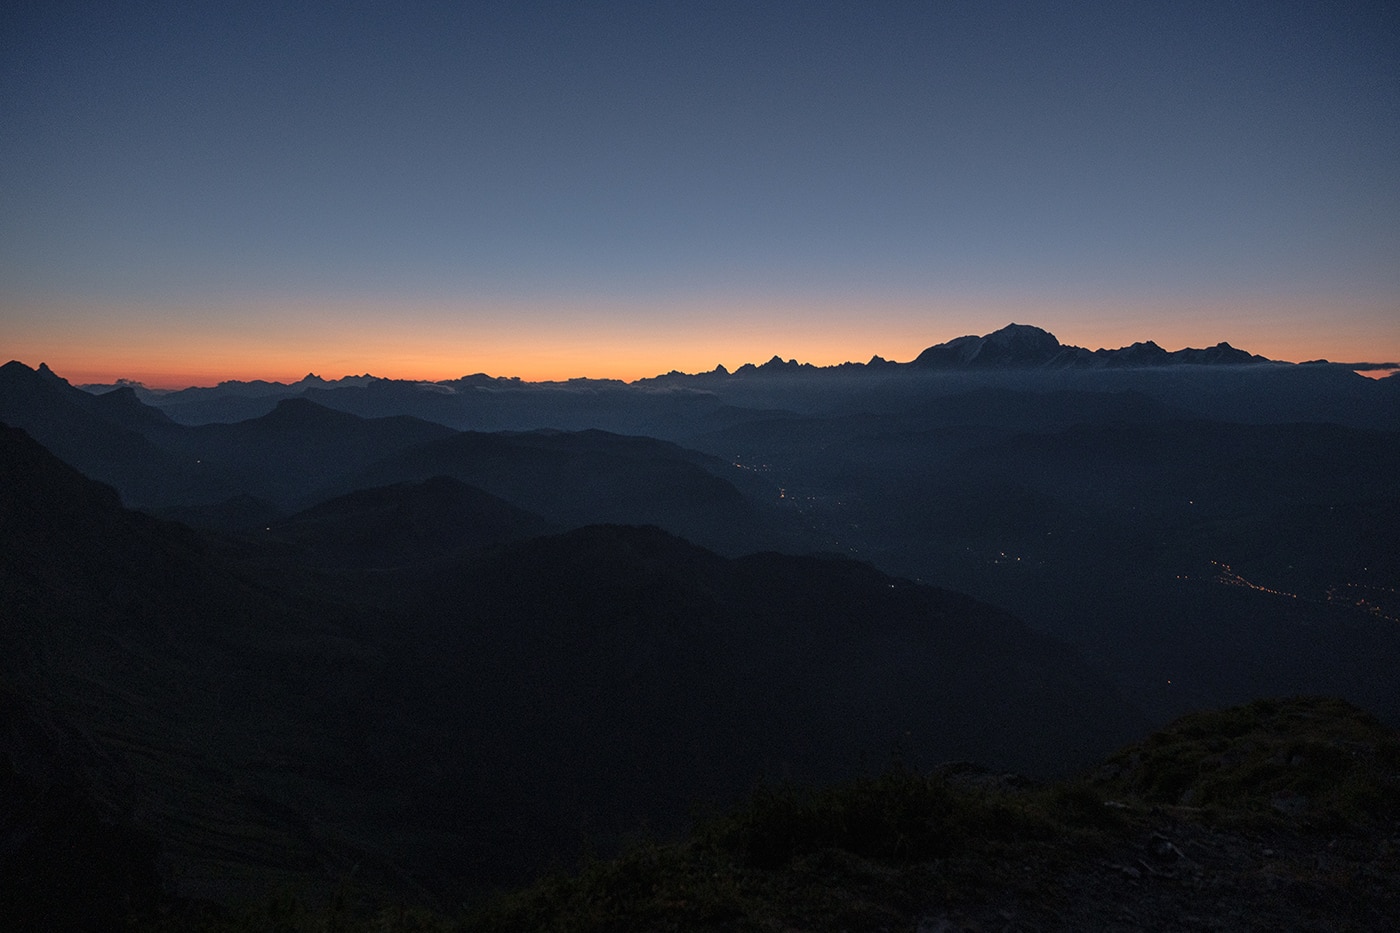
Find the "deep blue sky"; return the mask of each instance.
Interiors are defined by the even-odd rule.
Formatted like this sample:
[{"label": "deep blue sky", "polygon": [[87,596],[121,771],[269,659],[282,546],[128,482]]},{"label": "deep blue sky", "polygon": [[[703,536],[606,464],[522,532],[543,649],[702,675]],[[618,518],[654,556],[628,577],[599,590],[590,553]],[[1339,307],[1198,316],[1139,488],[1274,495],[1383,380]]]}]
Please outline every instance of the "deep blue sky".
[{"label": "deep blue sky", "polygon": [[93,377],[138,376],[154,382],[373,370],[386,375],[636,376],[785,356],[826,363],[880,354],[906,360],[931,343],[1020,320],[1092,348],[1151,338],[1171,348],[1226,340],[1282,359],[1400,357],[1400,12],[1390,3],[1119,3],[357,3],[353,4],[7,3],[0,98],[0,333],[14,357]]}]

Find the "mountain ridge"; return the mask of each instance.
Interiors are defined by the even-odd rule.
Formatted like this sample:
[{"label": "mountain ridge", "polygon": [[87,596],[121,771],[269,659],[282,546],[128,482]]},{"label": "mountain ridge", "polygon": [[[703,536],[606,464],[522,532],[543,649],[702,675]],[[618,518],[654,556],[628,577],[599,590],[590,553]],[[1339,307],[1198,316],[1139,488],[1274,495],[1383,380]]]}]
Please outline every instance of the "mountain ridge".
[{"label": "mountain ridge", "polygon": [[709,428],[718,410],[743,411],[742,420],[768,409],[851,411],[898,402],[898,397],[947,395],[996,380],[1020,390],[1144,391],[1174,407],[1193,411],[1199,416],[1244,421],[1316,420],[1400,429],[1400,411],[1392,404],[1400,379],[1382,377],[1389,364],[1340,363],[1317,360],[1300,363],[1272,360],[1222,341],[1212,346],[1167,350],[1151,338],[1113,349],[1064,345],[1050,330],[1013,322],[988,334],[966,335],[929,346],[905,363],[874,355],[867,361],[820,365],[774,355],[767,360],[691,373],[675,370],[633,380],[590,378],[536,381],[480,373],[435,381],[354,376],[332,381],[309,375],[296,383],[230,382],[157,393],[125,383],[83,387],[90,391],[129,390],[179,424],[233,423],[266,415],[284,398],[304,398],[365,418],[407,414],[462,430],[484,431],[547,428],[570,430],[601,428],[620,434],[644,434],[686,444]]},{"label": "mountain ridge", "polygon": [[[1089,348],[1061,343],[1053,333],[1039,326],[1012,322],[984,335],[965,335],[931,345],[907,362],[896,362],[878,354],[863,363],[851,361],[825,366],[774,355],[763,363],[746,362],[731,370],[720,363],[713,370],[691,373],[675,370],[630,381],[592,377],[526,382],[517,377],[476,374],[430,381],[349,374],[337,379],[326,379],[311,373],[291,383],[265,380],[224,380],[213,386],[191,386],[179,389],[152,389],[130,379],[76,387],[98,395],[127,387],[148,403],[158,400],[163,405],[201,401],[217,395],[238,395],[253,398],[271,398],[319,390],[367,386],[378,383],[403,383],[460,389],[518,385],[583,387],[637,385],[684,378],[707,377],[721,379],[790,373],[881,371],[887,373],[905,369],[1074,367],[1079,368],[1149,367],[1185,365],[1250,365],[1262,363],[1297,366],[1239,349],[1224,341],[1203,348],[1187,347],[1169,352],[1151,339],[1116,348]],[[1310,360],[1307,364],[1386,368],[1387,363],[1333,364],[1326,360]]]},{"label": "mountain ridge", "polygon": [[[113,493],[55,458],[21,429],[0,428],[0,587],[6,601],[5,657],[0,666],[0,716],[10,694],[61,722],[65,730],[92,736],[101,753],[80,793],[118,802],[124,824],[160,840],[166,883],[179,894],[218,900],[274,887],[279,877],[325,888],[361,865],[355,884],[410,892],[409,878],[436,890],[520,876],[586,839],[613,839],[642,825],[678,827],[696,799],[729,799],[770,767],[791,761],[794,773],[840,776],[878,758],[900,736],[914,754],[962,757],[973,753],[1050,772],[1099,756],[1140,730],[1144,720],[1072,650],[990,606],[955,593],[896,580],[854,560],[774,555],[729,559],[656,528],[598,525],[497,545],[409,576],[387,570],[325,575],[254,540],[248,548],[122,507]],[[30,769],[13,734],[0,730],[0,777],[10,765],[28,784],[17,814],[22,826],[45,818],[52,769]],[[425,488],[369,491],[370,507],[438,487],[484,501],[459,485],[438,481]],[[367,511],[351,500],[321,511]],[[0,888],[12,850],[0,847]]]},{"label": "mountain ridge", "polygon": [[1113,350],[1103,348],[1091,351],[1081,347],[1062,344],[1051,332],[1035,326],[1012,323],[983,337],[968,335],[926,349],[910,365],[923,368],[965,368],[1102,367],[1147,367],[1185,365],[1246,365],[1275,362],[1264,357],[1237,349],[1224,341],[1205,349],[1187,348],[1168,352],[1150,339]]}]

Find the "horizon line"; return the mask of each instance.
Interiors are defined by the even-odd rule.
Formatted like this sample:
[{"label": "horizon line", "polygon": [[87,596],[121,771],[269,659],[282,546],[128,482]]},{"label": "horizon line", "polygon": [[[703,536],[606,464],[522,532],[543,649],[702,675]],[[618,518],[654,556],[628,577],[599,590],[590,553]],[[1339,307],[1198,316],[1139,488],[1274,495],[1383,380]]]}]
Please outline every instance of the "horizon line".
[{"label": "horizon line", "polygon": [[[694,377],[715,374],[732,375],[747,367],[758,368],[773,362],[820,370],[836,369],[845,366],[865,367],[877,359],[889,365],[903,367],[912,362],[891,361],[877,355],[867,362],[849,361],[832,364],[813,364],[775,355],[762,363],[745,362],[732,370],[720,364],[709,370],[686,372],[674,369],[652,375],[629,379],[601,376],[575,376],[560,378],[532,379],[511,375],[495,375],[480,371],[436,379],[405,376],[381,376],[367,370],[361,373],[348,372],[336,377],[325,377],[311,370],[296,378],[282,377],[221,378],[209,383],[155,383],[128,377],[117,377],[111,380],[76,381],[70,379],[43,361],[32,367],[18,359],[10,360],[36,372],[46,370],[78,389],[89,391],[105,389],[136,388],[151,392],[172,393],[198,388],[211,389],[226,385],[249,385],[258,383],[291,387],[312,379],[331,384],[353,379],[435,385],[475,378],[485,378],[497,382],[539,386],[566,385],[573,383],[613,383],[628,386],[671,376]],[[1265,358],[1259,362],[1291,366],[1329,366],[1347,369],[1367,378],[1376,379],[1386,378],[1400,370],[1400,362],[1351,362],[1316,359],[1296,361]],[[993,373],[1013,370],[929,370],[933,372]],[[1146,366],[1140,369],[1163,368]],[[1025,371],[1036,371],[1034,366]]]}]

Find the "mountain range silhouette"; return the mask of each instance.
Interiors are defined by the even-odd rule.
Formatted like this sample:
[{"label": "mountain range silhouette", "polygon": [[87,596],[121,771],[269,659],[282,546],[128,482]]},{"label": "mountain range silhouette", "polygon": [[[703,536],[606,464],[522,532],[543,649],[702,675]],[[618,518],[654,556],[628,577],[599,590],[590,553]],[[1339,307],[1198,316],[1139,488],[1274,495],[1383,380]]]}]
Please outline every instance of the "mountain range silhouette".
[{"label": "mountain range silhouette", "polygon": [[955,758],[1042,777],[1090,766],[1127,741],[1188,712],[1288,694],[1332,694],[1400,723],[1400,562],[1392,538],[1400,517],[1398,380],[1368,380],[1337,365],[1272,363],[1226,346],[1168,354],[1149,342],[1110,352],[1066,347],[1040,328],[1014,326],[933,346],[915,361],[821,368],[790,362],[638,381],[534,384],[477,375],[434,385],[359,377],[246,384],[158,396],[129,385],[96,394],[15,361],[0,368],[0,697],[3,810],[0,900],[55,928],[102,929],[142,906],[231,902],[289,884],[321,895],[347,884],[370,902],[460,903],[592,847],[609,853],[642,825],[671,837],[695,804],[727,805],[766,779],[824,784],[879,770],[895,758],[923,769]]}]

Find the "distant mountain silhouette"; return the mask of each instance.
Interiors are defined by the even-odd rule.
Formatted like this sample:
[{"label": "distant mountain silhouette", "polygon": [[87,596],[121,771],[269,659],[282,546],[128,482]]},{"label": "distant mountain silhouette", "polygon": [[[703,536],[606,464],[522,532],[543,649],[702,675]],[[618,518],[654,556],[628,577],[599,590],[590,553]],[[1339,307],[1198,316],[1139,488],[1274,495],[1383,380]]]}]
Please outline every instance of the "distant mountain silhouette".
[{"label": "distant mountain silhouette", "polygon": [[1115,350],[1103,349],[1092,351],[1079,347],[1062,345],[1054,335],[1038,327],[1014,323],[984,336],[964,336],[926,349],[909,366],[927,369],[946,368],[1121,367],[1151,367],[1180,365],[1247,364],[1269,362],[1266,358],[1238,350],[1223,342],[1207,349],[1184,349],[1169,353],[1150,340]]},{"label": "distant mountain silhouette", "polygon": [[[263,416],[230,424],[180,425],[138,400],[129,386],[100,397],[78,390],[46,369],[37,372],[12,362],[0,376],[0,413],[50,439],[71,464],[117,487],[125,502],[208,528],[237,531],[358,489],[451,476],[540,516],[557,528],[600,522],[655,524],[729,552],[788,543],[782,522],[760,512],[735,482],[767,499],[769,484],[725,461],[658,440],[597,431],[461,434],[443,425],[404,415],[367,418],[323,406],[305,397],[282,398]],[[339,392],[371,391],[366,387],[352,387]]]},{"label": "distant mountain silhouette", "polygon": [[465,430],[484,431],[550,429],[568,431],[599,429],[618,434],[645,435],[679,441],[685,434],[686,424],[716,409],[721,403],[710,394],[697,391],[645,391],[614,380],[572,380],[562,383],[527,383],[514,379],[465,378],[432,383],[380,380],[364,386],[308,390],[307,397],[331,407],[368,417],[405,413]]},{"label": "distant mountain silhouette", "polygon": [[[710,394],[730,408],[752,412],[779,409],[805,415],[880,413],[934,399],[989,388],[1044,394],[1057,391],[1140,392],[1182,413],[1223,420],[1252,422],[1329,421],[1360,427],[1400,430],[1400,411],[1387,390],[1354,372],[1351,364],[1277,362],[1222,343],[1209,347],[1167,351],[1150,340],[1117,349],[1090,350],[1061,344],[1054,335],[1036,326],[1013,324],[986,335],[961,337],[929,347],[909,363],[893,363],[877,357],[868,362],[821,366],[774,357],[762,365],[745,364],[731,372],[721,368],[692,375],[674,372],[630,384],[634,390],[685,390]],[[706,430],[696,420],[688,433],[673,430],[667,436],[689,445]]]},{"label": "distant mountain silhouette", "polygon": [[201,488],[205,480],[198,469],[152,442],[149,435],[175,426],[160,412],[142,405],[129,387],[100,397],[77,389],[42,364],[36,371],[14,360],[0,367],[0,422],[24,429],[67,462],[91,477],[118,487],[128,503],[139,504],[168,500]]},{"label": "distant mountain silhouette", "polygon": [[455,433],[444,426],[402,416],[366,420],[298,398],[284,399],[262,417],[232,424],[180,425],[139,400],[130,386],[97,396],[75,388],[43,366],[37,372],[13,361],[0,369],[0,421],[25,429],[87,475],[114,485],[128,504],[151,507],[204,506],[247,495],[284,505],[306,505],[307,498],[337,475],[358,470],[391,452]]},{"label": "distant mountain silhouette", "polygon": [[1056,359],[1065,349],[1053,335],[1039,328],[1026,325],[1011,324],[1002,329],[981,337],[965,336],[931,347],[920,354],[914,361],[913,365],[924,367],[955,366],[1024,366],[1043,365]]},{"label": "distant mountain silhouette", "polygon": [[[287,384],[262,380],[243,381],[229,380],[210,387],[190,387],[173,391],[155,391],[140,387],[133,387],[138,398],[146,404],[155,406],[181,424],[230,423],[255,418],[267,413],[282,399],[304,397],[317,390],[358,387],[380,381],[371,375],[348,376],[328,381],[314,374],[309,374],[298,381]],[[83,386],[88,391],[101,392],[109,390],[108,386]],[[411,412],[397,411],[392,414],[407,414]]]},{"label": "distant mountain silhouette", "polygon": [[1149,339],[1116,349],[1067,346],[1043,328],[1015,323],[981,336],[968,335],[930,346],[910,362],[900,364],[875,355],[867,361],[821,366],[775,356],[765,362],[690,374],[674,371],[628,383],[602,378],[535,383],[478,374],[434,382],[354,376],[329,381],[310,375],[297,383],[235,382],[159,394],[136,388],[136,396],[182,424],[231,423],[268,414],[279,399],[299,397],[366,418],[409,415],[467,431],[600,429],[623,434],[646,435],[686,444],[715,426],[709,422],[720,409],[755,421],[765,410],[781,409],[807,414],[845,412],[881,407],[901,396],[932,397],[988,387],[1041,392],[1065,390],[1105,392],[1140,391],[1173,408],[1190,410],[1198,416],[1250,422],[1317,420],[1390,430],[1400,429],[1400,410],[1390,397],[1393,390],[1358,376],[1354,368],[1377,368],[1385,364],[1291,363],[1273,361],[1226,344],[1168,351]]}]

